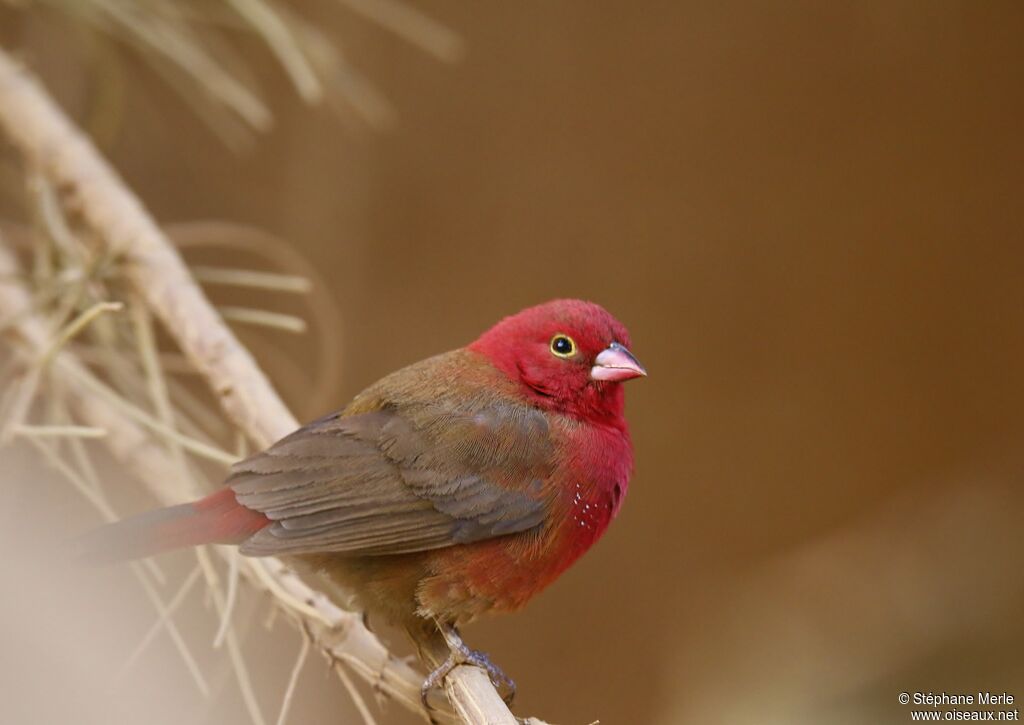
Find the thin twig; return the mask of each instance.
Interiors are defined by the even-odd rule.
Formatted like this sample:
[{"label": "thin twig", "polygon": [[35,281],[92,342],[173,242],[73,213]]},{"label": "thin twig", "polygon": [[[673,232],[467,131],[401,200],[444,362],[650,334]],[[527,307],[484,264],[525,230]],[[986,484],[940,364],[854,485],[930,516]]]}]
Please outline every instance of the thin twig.
[{"label": "thin twig", "polygon": [[[136,344],[142,364],[150,398],[160,423],[168,430],[178,434],[173,410],[168,394],[166,382],[160,366],[151,317],[148,310],[139,300],[131,308],[131,318],[135,334]],[[176,436],[167,436],[166,445],[183,481],[187,480],[190,473],[186,463],[182,444]]]},{"label": "thin twig", "polygon": [[196,661],[174,622],[167,613],[167,607],[164,603],[155,589],[144,576],[144,571],[138,563],[132,563],[131,567],[142,585],[143,590],[153,606],[157,610],[159,621],[163,622],[165,628],[183,660],[196,685],[203,697],[209,697],[209,688]]},{"label": "thin twig", "polygon": [[228,631],[237,595],[239,574],[239,560],[240,556],[237,551],[228,552],[229,564],[228,581],[227,602],[221,617],[219,626],[213,642],[214,648],[220,648]]},{"label": "thin twig", "polygon": [[297,334],[306,333],[307,325],[304,319],[291,315],[249,308],[224,306],[217,308],[224,319],[231,321],[277,329]]},{"label": "thin twig", "polygon": [[318,103],[323,95],[323,90],[314,70],[310,66],[308,61],[285,21],[269,2],[257,0],[226,0],[246,21],[248,21],[264,39],[288,74],[303,100],[309,103]]},{"label": "thin twig", "polygon": [[458,59],[463,54],[463,43],[457,34],[445,26],[420,12],[410,4],[396,0],[338,0],[354,11],[390,30],[404,39],[439,58],[450,62]]},{"label": "thin twig", "polygon": [[167,603],[163,612],[147,631],[136,647],[126,659],[112,679],[116,682],[122,680],[130,671],[134,665],[181,605],[194,586],[199,580],[201,570],[197,565],[181,584],[177,592]]},{"label": "thin twig", "polygon": [[40,219],[49,237],[60,252],[65,256],[76,255],[78,249],[52,184],[43,177],[37,176],[34,180],[37,193],[37,203]]},{"label": "thin twig", "polygon": [[[228,654],[243,701],[254,725],[266,725],[240,645],[234,631],[229,625],[225,638]],[[226,613],[226,605],[216,570],[208,555],[205,547],[198,547],[194,552],[206,579],[207,587],[219,616],[224,617]]]},{"label": "thin twig", "polygon": [[29,437],[30,443],[38,449],[43,456],[45,461],[69,481],[78,492],[97,510],[106,521],[111,522],[118,520],[117,514],[101,492],[96,490],[87,484],[76,471],[57,455],[55,451],[38,437]]},{"label": "thin twig", "polygon": [[29,437],[68,437],[93,439],[105,437],[108,433],[105,429],[87,426],[67,425],[33,425],[19,424],[11,428],[14,435]]},{"label": "thin twig", "polygon": [[[88,487],[95,491],[100,495],[104,496],[103,488],[98,474],[89,455],[83,438],[72,436],[67,441],[75,467]],[[67,405],[66,392],[60,382],[55,379],[51,381],[54,387],[52,398],[54,402],[54,412],[53,419],[56,425],[73,426],[74,422]],[[166,579],[162,571],[151,558],[144,563],[154,576],[158,584],[163,585]],[[102,431],[110,432],[105,429],[95,428]]]},{"label": "thin twig", "polygon": [[46,367],[54,354],[101,314],[123,310],[124,306],[122,302],[100,302],[93,305],[79,315],[55,336],[54,340],[41,357],[40,365]]},{"label": "thin twig", "polygon": [[339,661],[335,664],[334,668],[339,678],[347,690],[363,720],[365,725],[377,725],[376,721],[371,712],[365,700],[353,681],[344,668],[344,663]]},{"label": "thin twig", "polygon": [[136,406],[125,400],[83,368],[72,369],[71,373],[82,384],[133,419],[163,437],[174,441],[190,452],[208,460],[230,466],[237,460],[232,454],[215,447],[191,438],[164,424]]},{"label": "thin twig", "polygon": [[306,277],[270,272],[241,269],[201,266],[193,266],[191,270],[195,279],[204,283],[237,286],[299,294],[309,293],[312,289],[312,281]]},{"label": "thin twig", "polygon": [[0,406],[0,445],[7,443],[13,436],[13,431],[25,421],[39,386],[42,375],[42,368],[37,365],[31,365],[23,375],[12,383]]},{"label": "thin twig", "polygon": [[283,698],[281,707],[276,725],[285,725],[288,713],[296,687],[299,675],[309,653],[311,637],[306,636],[301,637],[301,647],[298,657],[290,675],[289,680]]}]

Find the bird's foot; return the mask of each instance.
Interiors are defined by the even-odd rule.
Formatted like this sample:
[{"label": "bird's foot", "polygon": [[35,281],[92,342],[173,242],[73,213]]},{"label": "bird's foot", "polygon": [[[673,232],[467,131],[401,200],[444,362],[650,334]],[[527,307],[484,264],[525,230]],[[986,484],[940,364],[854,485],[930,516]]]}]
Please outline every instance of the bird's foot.
[{"label": "bird's foot", "polygon": [[463,641],[454,627],[447,625],[438,625],[450,649],[447,659],[427,676],[421,688],[421,698],[425,708],[430,709],[428,698],[430,691],[439,686],[452,670],[461,665],[469,665],[479,667],[486,671],[492,684],[500,692],[505,691],[501,698],[510,706],[516,693],[516,683],[502,671],[485,653],[469,648]]},{"label": "bird's foot", "polygon": [[502,698],[507,705],[511,705],[516,693],[516,684],[500,667],[491,661],[487,654],[477,650],[466,649],[464,663],[482,668],[486,671],[492,684],[501,693],[504,688]]}]

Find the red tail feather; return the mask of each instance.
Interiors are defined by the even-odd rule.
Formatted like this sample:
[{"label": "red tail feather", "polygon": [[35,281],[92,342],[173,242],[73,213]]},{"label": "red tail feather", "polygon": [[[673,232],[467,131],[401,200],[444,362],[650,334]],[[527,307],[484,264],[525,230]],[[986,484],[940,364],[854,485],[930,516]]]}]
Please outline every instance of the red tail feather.
[{"label": "red tail feather", "polygon": [[209,496],[194,502],[143,513],[105,526],[83,537],[79,542],[82,558],[95,562],[108,562],[146,557],[165,551],[211,543],[224,544],[240,544],[271,522],[267,517],[240,504],[231,488],[225,488]]},{"label": "red tail feather", "polygon": [[224,488],[219,491],[191,504],[196,514],[188,519],[194,523],[194,530],[198,540],[183,542],[187,545],[195,545],[206,543],[239,544],[272,522],[264,514],[245,507],[237,501],[234,491],[229,488]]}]

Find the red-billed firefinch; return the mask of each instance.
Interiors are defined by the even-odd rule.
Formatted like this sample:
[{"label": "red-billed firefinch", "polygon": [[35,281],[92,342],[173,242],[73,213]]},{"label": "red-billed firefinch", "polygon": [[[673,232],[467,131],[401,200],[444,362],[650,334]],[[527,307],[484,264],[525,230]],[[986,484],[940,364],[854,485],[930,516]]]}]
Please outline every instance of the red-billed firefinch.
[{"label": "red-billed firefinch", "polygon": [[599,305],[576,300],[554,300],[505,318],[467,347],[441,354],[392,373],[358,395],[345,409],[304,426],[265,450],[235,464],[224,489],[202,500],[141,515],[100,530],[85,543],[96,558],[122,558],[204,543],[237,544],[244,555],[284,555],[355,594],[358,605],[405,627],[418,642],[443,634],[452,654],[424,683],[424,696],[456,663],[469,662],[487,667],[493,677],[504,678],[483,656],[464,647],[454,628],[488,612],[518,610],[596,542],[620,508],[634,463],[621,382],[646,373],[630,352],[627,330]]}]

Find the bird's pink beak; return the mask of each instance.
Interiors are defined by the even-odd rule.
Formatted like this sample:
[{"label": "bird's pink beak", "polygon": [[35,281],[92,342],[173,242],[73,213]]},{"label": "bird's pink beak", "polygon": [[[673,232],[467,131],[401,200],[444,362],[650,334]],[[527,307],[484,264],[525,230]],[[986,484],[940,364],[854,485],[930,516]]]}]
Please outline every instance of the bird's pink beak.
[{"label": "bird's pink beak", "polygon": [[609,347],[597,355],[592,366],[590,376],[592,380],[607,381],[622,381],[647,375],[646,370],[625,346],[618,343],[612,343]]}]

